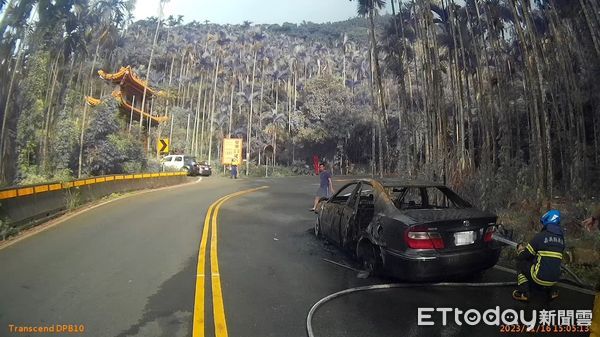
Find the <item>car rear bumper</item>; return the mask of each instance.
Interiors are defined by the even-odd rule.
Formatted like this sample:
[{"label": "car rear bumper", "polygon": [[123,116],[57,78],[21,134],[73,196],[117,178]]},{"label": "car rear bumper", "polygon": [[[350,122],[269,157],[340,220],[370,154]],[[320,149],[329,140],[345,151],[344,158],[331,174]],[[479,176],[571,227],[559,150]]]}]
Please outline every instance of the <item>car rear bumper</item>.
[{"label": "car rear bumper", "polygon": [[453,276],[460,276],[484,270],[490,268],[498,262],[501,248],[485,248],[480,250],[440,254],[429,256],[423,256],[416,254],[405,254],[385,249],[381,249],[384,261],[384,269],[393,276],[401,279],[412,280],[428,280],[445,278]]},{"label": "car rear bumper", "polygon": [[210,170],[202,170],[202,168],[199,172],[200,175],[206,176],[210,176],[212,173],[212,171]]}]

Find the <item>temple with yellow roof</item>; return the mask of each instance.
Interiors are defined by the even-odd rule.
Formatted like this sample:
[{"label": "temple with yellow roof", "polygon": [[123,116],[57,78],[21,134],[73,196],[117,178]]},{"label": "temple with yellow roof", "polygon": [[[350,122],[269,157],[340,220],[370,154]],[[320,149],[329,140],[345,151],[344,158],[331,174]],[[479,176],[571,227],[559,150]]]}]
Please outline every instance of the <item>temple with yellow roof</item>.
[{"label": "temple with yellow roof", "polygon": [[[118,72],[110,74],[100,69],[98,73],[101,78],[114,84],[118,84],[120,86],[112,92],[112,96],[116,98],[120,105],[122,112],[131,117],[133,120],[138,121],[143,117],[143,123],[147,125],[149,120],[152,126],[156,126],[160,123],[168,120],[168,117],[162,116],[152,113],[152,105],[155,97],[164,96],[163,92],[150,88],[147,83],[136,76],[130,66],[125,67],[121,67]],[[85,100],[93,107],[103,102],[99,99],[87,96]],[[143,98],[145,89],[146,94],[145,101]],[[142,101],[144,101],[144,107],[142,107]]]}]

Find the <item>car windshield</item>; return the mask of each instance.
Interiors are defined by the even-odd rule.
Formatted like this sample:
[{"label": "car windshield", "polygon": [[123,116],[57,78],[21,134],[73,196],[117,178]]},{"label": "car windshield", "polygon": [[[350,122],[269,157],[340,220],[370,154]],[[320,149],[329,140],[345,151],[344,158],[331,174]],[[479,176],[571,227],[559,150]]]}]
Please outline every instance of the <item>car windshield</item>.
[{"label": "car windshield", "polygon": [[451,190],[445,187],[429,186],[397,186],[393,187],[386,187],[386,192],[390,197],[394,204],[398,209],[448,209],[471,208],[471,205]]},{"label": "car windshield", "polygon": [[186,157],[188,156],[184,157],[184,161],[186,164],[196,162],[196,158],[194,157]]}]

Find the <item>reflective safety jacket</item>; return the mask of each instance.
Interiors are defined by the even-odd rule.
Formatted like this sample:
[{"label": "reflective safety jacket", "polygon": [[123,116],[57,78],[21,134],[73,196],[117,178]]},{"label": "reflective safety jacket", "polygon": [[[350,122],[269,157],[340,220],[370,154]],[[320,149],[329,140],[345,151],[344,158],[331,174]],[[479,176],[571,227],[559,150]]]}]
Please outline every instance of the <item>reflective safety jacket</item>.
[{"label": "reflective safety jacket", "polygon": [[550,231],[545,228],[533,238],[523,251],[519,254],[518,258],[524,260],[532,260],[532,265],[530,270],[532,280],[539,285],[548,287],[553,285],[559,280],[561,272],[561,265],[563,254],[565,247],[564,238],[562,234],[558,234]]}]

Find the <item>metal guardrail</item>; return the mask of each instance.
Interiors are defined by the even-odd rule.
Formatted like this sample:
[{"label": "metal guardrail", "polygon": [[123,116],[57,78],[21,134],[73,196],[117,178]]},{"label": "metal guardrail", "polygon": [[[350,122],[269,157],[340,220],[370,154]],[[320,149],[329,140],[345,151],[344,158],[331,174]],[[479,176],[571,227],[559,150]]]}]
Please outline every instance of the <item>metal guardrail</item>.
[{"label": "metal guardrail", "polygon": [[182,176],[187,175],[187,172],[164,172],[160,173],[150,173],[128,174],[113,175],[90,178],[74,180],[72,181],[41,184],[16,187],[11,187],[0,189],[0,200],[4,200],[37,194],[65,189],[69,189],[73,187],[77,187],[113,181],[115,181],[163,177]]}]

